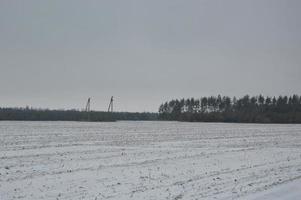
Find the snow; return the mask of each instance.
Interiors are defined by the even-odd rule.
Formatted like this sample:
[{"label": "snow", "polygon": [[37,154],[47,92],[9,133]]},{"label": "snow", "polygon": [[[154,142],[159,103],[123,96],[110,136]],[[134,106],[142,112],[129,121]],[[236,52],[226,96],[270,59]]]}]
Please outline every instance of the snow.
[{"label": "snow", "polygon": [[159,199],[192,199],[243,199],[247,200],[262,199],[300,199],[301,163],[301,125],[247,124],[200,123],[164,122],[117,122],[99,123],[77,122],[10,122],[2,121],[0,125],[0,200],[23,199],[33,200],[38,199],[94,199],[119,199]]},{"label": "snow", "polygon": [[301,179],[298,179],[298,180],[290,182],[286,184],[284,184],[266,191],[255,194],[243,200],[300,200],[301,198]]}]

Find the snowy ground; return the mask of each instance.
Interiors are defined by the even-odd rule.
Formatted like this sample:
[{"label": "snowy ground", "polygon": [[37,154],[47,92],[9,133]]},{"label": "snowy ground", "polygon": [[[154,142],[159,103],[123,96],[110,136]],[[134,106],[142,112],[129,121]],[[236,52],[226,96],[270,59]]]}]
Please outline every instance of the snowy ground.
[{"label": "snowy ground", "polygon": [[271,189],[251,195],[244,199],[245,200],[300,200],[301,198],[301,179],[296,179],[298,180],[288,182],[288,183],[280,185]]},{"label": "snowy ground", "polygon": [[290,199],[294,200],[301,199],[301,125],[279,125],[192,123],[168,122],[133,122],[99,123],[67,122],[0,122],[0,200],[21,199],[66,199],[70,200],[83,199],[108,199],[113,200],[134,199],[138,200],[147,199],[159,200],[164,199],[184,200],[205,199],[243,199],[247,200],[262,199]]}]

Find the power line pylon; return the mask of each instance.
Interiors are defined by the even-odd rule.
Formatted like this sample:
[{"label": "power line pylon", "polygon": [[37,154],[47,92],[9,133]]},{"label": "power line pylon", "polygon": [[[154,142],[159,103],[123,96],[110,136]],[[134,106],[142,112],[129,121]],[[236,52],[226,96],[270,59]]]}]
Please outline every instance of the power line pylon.
[{"label": "power line pylon", "polygon": [[112,95],[108,109],[108,112],[113,112],[113,97]]},{"label": "power line pylon", "polygon": [[86,105],[85,112],[90,112],[90,106],[91,98],[88,98],[87,104]]}]

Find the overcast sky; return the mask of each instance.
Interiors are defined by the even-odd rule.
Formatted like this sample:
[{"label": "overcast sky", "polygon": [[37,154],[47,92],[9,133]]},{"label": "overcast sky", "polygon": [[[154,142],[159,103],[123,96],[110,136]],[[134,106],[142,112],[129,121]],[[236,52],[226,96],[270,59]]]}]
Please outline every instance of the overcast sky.
[{"label": "overcast sky", "polygon": [[246,94],[280,95],[301,94],[301,0],[125,0],[90,1],[74,0],[22,1],[0,0],[0,106],[28,106],[47,108],[83,108],[88,97],[92,97],[91,107],[95,110],[107,110],[111,94],[115,96],[115,108],[120,111],[157,111],[160,103],[175,98],[197,97],[220,94],[239,97]]}]

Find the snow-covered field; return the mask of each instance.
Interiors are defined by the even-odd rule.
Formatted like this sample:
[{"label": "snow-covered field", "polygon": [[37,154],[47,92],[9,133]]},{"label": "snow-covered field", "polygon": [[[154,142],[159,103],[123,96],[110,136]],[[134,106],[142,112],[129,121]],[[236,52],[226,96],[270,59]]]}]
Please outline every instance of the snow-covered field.
[{"label": "snow-covered field", "polygon": [[0,200],[21,199],[35,200],[40,199],[66,199],[70,200],[83,199],[93,200],[106,199],[122,200],[133,199],[139,200],[146,199],[158,200],[163,199],[185,200],[206,199],[275,199],[283,194],[282,199],[301,199],[301,125],[224,124],[210,123],[152,122],[122,122],[102,123],[68,122],[5,122],[0,122]]}]

